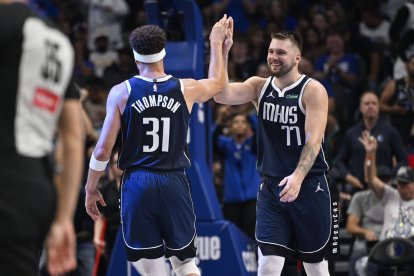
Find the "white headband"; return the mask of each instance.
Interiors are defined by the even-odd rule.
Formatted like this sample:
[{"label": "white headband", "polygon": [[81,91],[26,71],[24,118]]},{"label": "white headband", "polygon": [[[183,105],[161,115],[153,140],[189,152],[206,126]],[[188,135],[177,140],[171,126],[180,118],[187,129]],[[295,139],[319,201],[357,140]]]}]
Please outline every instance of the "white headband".
[{"label": "white headband", "polygon": [[142,55],[138,53],[134,50],[133,51],[134,56],[135,60],[145,63],[153,63],[158,61],[164,58],[166,54],[165,48],[159,52],[154,54],[146,55]]}]

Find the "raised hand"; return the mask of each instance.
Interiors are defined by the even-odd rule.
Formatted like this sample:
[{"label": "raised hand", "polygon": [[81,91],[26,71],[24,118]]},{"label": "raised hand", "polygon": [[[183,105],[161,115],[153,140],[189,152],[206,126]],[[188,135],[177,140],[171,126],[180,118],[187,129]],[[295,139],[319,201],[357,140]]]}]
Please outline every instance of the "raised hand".
[{"label": "raised hand", "polygon": [[217,22],[216,22],[211,31],[210,36],[210,43],[216,42],[223,43],[227,36],[228,31],[229,21],[226,14],[224,14],[224,16]]},{"label": "raised hand", "polygon": [[359,140],[363,145],[367,153],[374,153],[377,149],[377,142],[374,136],[371,136],[368,131],[364,130]]},{"label": "raised hand", "polygon": [[232,17],[229,17],[228,20],[228,24],[227,29],[226,38],[224,42],[223,48],[223,52],[224,54],[228,54],[233,44],[233,36],[234,22]]}]

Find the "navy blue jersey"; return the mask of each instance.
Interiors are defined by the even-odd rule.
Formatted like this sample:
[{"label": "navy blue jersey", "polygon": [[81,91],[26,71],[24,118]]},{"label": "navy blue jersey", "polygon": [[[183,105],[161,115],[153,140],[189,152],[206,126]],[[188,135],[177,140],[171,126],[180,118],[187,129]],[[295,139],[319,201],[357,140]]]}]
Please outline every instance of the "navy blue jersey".
[{"label": "navy blue jersey", "polygon": [[125,82],[128,88],[130,94],[121,120],[122,144],[121,153],[119,161],[119,168],[124,169],[132,167],[139,167],[152,169],[171,170],[186,168],[190,166],[190,162],[185,152],[186,146],[186,141],[190,116],[183,94],[183,86],[180,80],[169,75],[169,76],[154,80],[140,76],[136,76],[126,81]]},{"label": "navy blue jersey", "polygon": [[[292,174],[296,168],[299,161],[302,150],[305,144],[305,110],[302,104],[302,96],[304,88],[311,79],[303,74],[300,79],[291,85],[281,90],[274,84],[272,76],[268,78],[259,96],[258,119],[258,169],[262,174],[274,177],[284,177]],[[322,143],[321,149],[309,173],[322,173],[328,170],[328,165],[325,159],[324,144]]]}]

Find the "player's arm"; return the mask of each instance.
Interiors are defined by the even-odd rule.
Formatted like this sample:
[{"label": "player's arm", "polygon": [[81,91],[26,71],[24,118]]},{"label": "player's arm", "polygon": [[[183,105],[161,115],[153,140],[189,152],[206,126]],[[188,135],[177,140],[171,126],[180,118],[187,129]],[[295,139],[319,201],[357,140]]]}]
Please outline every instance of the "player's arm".
[{"label": "player's arm", "polygon": [[76,267],[76,263],[75,246],[76,242],[75,233],[73,226],[73,217],[78,197],[82,174],[84,137],[82,129],[80,102],[76,99],[69,99],[64,102],[62,111],[58,125],[58,147],[60,155],[60,162],[63,168],[62,172],[55,177],[55,184],[57,192],[57,211],[47,239],[48,265],[48,270],[52,274],[69,271]]},{"label": "player's arm", "polygon": [[[253,101],[253,102],[257,101],[260,90],[263,86],[266,81],[266,79],[255,76],[250,78],[243,82],[239,82],[229,83],[228,77],[227,75],[225,86],[222,92],[214,97],[215,102],[223,104],[236,105],[244,104]],[[226,70],[227,73],[227,67]]]},{"label": "player's arm", "polygon": [[366,156],[364,164],[364,168],[365,176],[367,182],[369,186],[379,198],[383,198],[385,188],[385,184],[377,177],[376,160],[377,141],[376,141],[375,137],[369,135],[368,131],[364,131],[359,139],[359,140],[364,146],[366,152]]},{"label": "player's arm", "polygon": [[[235,105],[243,104],[252,101],[256,101],[258,97],[258,88],[263,86],[265,79],[257,77],[252,77],[248,79],[242,83],[241,82],[229,83],[228,70],[228,62],[229,52],[232,46],[233,42],[233,29],[234,23],[232,17],[229,20],[229,27],[226,39],[224,43],[222,52],[225,76],[225,82],[224,87],[221,93],[214,96],[214,100],[218,103],[224,104]],[[214,72],[209,69],[209,78],[211,78]]]},{"label": "player's arm", "polygon": [[212,76],[208,79],[197,80],[191,79],[183,79],[184,93],[187,104],[190,110],[194,102],[198,103],[202,103],[208,100],[218,93],[222,91],[224,87],[225,76],[222,51],[223,43],[226,37],[229,22],[225,14],[219,21],[215,23],[210,34],[210,46],[211,50],[210,57],[209,71]]},{"label": "player's arm", "polygon": [[106,109],[106,115],[100,136],[91,157],[90,167],[88,172],[88,176],[86,186],[86,197],[85,204],[86,210],[89,215],[95,222],[99,217],[99,211],[96,202],[99,201],[102,206],[106,205],[101,193],[97,190],[97,185],[100,178],[104,173],[106,166],[108,162],[120,128],[121,122],[121,112],[123,112],[128,96],[126,85],[122,83],[113,87],[110,92],[107,100]]},{"label": "player's arm", "polygon": [[313,165],[316,158],[320,150],[326,125],[328,112],[328,97],[325,88],[318,81],[312,80],[306,85],[303,96],[303,103],[306,111],[305,128],[305,144],[302,150],[298,164],[295,170],[295,174],[299,175],[303,180]]}]

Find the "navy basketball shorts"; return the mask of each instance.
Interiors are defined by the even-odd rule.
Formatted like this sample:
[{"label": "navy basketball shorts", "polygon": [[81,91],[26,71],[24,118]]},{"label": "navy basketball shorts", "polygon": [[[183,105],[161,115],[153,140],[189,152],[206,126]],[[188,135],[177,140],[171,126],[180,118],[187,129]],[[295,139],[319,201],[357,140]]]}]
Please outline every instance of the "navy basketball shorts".
[{"label": "navy basketball shorts", "polygon": [[181,260],[194,257],[196,256],[196,238],[195,215],[188,181],[184,171],[154,171],[138,169],[139,170],[127,170],[124,175],[122,183],[121,196],[121,219],[123,239],[127,249],[127,257],[129,261],[133,262],[142,258],[153,259],[158,258],[163,256],[167,257],[175,256]]},{"label": "navy basketball shorts", "polygon": [[339,225],[338,208],[336,199],[337,197],[325,175],[321,174],[317,175],[310,175],[305,178],[303,182],[297,199],[292,202],[281,202],[279,194],[285,186],[278,187],[278,183],[283,179],[264,177],[258,193],[257,201],[256,239],[263,255],[276,255],[285,257],[289,259],[299,259],[305,262],[311,263],[315,263],[339,254]]}]

